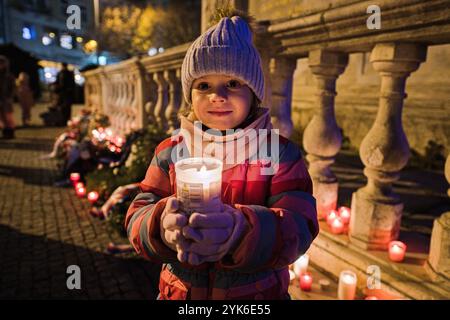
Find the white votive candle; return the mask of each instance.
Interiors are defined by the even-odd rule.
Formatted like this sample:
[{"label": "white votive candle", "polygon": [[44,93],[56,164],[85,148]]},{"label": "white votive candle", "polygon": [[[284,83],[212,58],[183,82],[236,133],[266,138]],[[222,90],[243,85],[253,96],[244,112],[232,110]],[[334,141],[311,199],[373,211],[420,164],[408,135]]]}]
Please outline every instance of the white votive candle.
[{"label": "white votive candle", "polygon": [[290,282],[292,282],[295,278],[296,277],[294,272],[291,270],[289,270]]},{"label": "white votive candle", "polygon": [[220,160],[212,158],[194,158],[181,159],[175,165],[177,190],[177,199],[180,201],[182,210],[188,213],[197,212],[205,212],[220,211],[222,207],[221,196],[222,168],[223,166]]},{"label": "white votive candle", "polygon": [[357,277],[355,273],[351,271],[347,270],[340,272],[340,274],[338,288],[338,299],[341,300],[354,300],[356,291]]},{"label": "white votive candle", "polygon": [[302,274],[306,272],[307,272],[307,270],[309,262],[309,256],[306,254],[304,254],[295,261],[293,269],[296,276],[298,277]]}]

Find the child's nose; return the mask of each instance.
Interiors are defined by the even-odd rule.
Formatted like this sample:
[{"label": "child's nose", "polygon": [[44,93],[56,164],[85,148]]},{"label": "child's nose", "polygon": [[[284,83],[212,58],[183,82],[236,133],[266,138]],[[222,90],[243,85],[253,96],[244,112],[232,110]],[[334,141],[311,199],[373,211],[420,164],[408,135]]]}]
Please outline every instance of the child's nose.
[{"label": "child's nose", "polygon": [[213,91],[210,96],[210,101],[213,102],[221,102],[221,103],[225,102],[227,98],[226,89],[227,88],[221,87],[216,87]]}]

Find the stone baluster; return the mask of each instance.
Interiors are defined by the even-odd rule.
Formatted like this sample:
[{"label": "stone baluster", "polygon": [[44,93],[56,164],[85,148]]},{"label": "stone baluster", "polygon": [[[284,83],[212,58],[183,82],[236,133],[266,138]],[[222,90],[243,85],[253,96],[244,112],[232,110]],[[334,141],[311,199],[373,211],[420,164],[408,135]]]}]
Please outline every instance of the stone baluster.
[{"label": "stone baluster", "polygon": [[157,97],[157,101],[154,110],[155,120],[157,125],[162,128],[166,128],[166,122],[164,116],[164,109],[167,104],[168,85],[164,77],[162,72],[156,72],[153,76],[154,81],[156,82],[158,87],[157,92],[158,92]]},{"label": "stone baluster", "polygon": [[[450,212],[446,212],[439,217],[440,218],[434,220],[433,228],[431,237],[429,257],[426,266],[426,268],[431,277],[434,281],[439,280],[446,280],[450,279]],[[450,155],[448,155],[445,165],[445,177],[450,185]],[[450,197],[450,187],[447,191],[448,196]]]},{"label": "stone baluster", "polygon": [[155,114],[154,110],[156,105],[157,97],[157,89],[158,87],[156,83],[153,78],[153,74],[151,73],[145,73],[144,79],[146,84],[145,85],[147,89],[147,95],[145,101],[146,101],[144,106],[145,114],[148,123],[155,124],[156,122]]},{"label": "stone baluster", "polygon": [[103,71],[100,75],[101,89],[101,96],[100,98],[101,108],[99,108],[98,112],[101,112],[106,114],[110,114],[109,111],[110,109],[109,100],[111,96],[111,91],[110,93],[111,87],[110,81],[104,72],[103,74]]},{"label": "stone baluster", "polygon": [[135,86],[136,80],[134,75],[133,74],[129,74],[126,81],[127,81],[127,108],[128,108],[132,107],[135,97]]},{"label": "stone baluster", "polygon": [[[142,106],[142,97],[140,88],[139,77],[138,73],[135,73],[130,77],[132,82],[131,86],[130,111],[130,123],[127,129],[130,133],[134,129],[143,128],[143,124],[144,124],[141,110]],[[137,94],[139,90],[139,95]]]},{"label": "stone baluster", "polygon": [[[182,114],[186,112],[190,107],[186,100],[185,101],[184,95],[182,91],[182,89],[180,86],[180,93],[179,91],[180,100],[180,104],[178,112],[178,114]],[[179,68],[176,71],[176,75],[177,79],[181,84],[181,68]]]},{"label": "stone baluster", "polygon": [[270,98],[272,122],[275,129],[279,129],[281,135],[287,138],[291,135],[293,129],[293,125],[291,117],[292,90],[293,80],[293,76],[296,66],[296,60],[287,58],[271,58],[269,65],[269,74],[270,84],[268,88]]},{"label": "stone baluster", "polygon": [[128,104],[129,90],[128,76],[124,76],[118,81],[120,81],[122,88],[122,96],[123,94],[122,103],[121,101],[122,108],[126,108]]},{"label": "stone baluster", "polygon": [[[138,107],[136,101],[137,97],[136,93],[137,87],[137,77],[136,73],[133,73],[129,75],[128,80],[129,87],[127,109],[127,123],[125,131],[127,133],[131,132],[132,128],[138,126],[136,117],[137,112],[136,112]],[[139,127],[141,127],[141,124],[139,124]]]},{"label": "stone baluster", "polygon": [[132,101],[133,119],[133,123],[130,129],[135,130],[143,128],[148,124],[148,119],[147,114],[145,108],[145,103],[149,100],[150,92],[150,88],[146,79],[147,75],[144,68],[140,62],[136,63],[132,78],[133,80],[133,97]]},{"label": "stone baluster", "polygon": [[114,122],[112,122],[113,126],[115,127],[117,131],[121,131],[122,129],[122,119],[120,109],[122,97],[122,87],[120,83],[118,83],[114,78],[114,86],[117,91],[117,98],[112,101],[111,104],[113,108],[114,118]]},{"label": "stone baluster", "polygon": [[118,92],[118,99],[115,101],[117,102],[116,104],[119,108],[122,104],[123,96],[123,89],[124,87],[122,83],[115,78],[114,81],[116,85]]},{"label": "stone baluster", "polygon": [[[445,170],[444,168],[446,180],[450,183],[450,153],[447,157],[445,165]],[[447,191],[447,194],[450,198],[450,186]]]},{"label": "stone baluster", "polygon": [[360,157],[365,166],[364,173],[368,179],[367,184],[352,195],[351,214],[349,233],[350,239],[355,245],[365,249],[386,249],[389,242],[398,237],[403,206],[399,198],[392,190],[392,183],[399,179],[399,174],[402,168],[406,165],[410,155],[409,145],[402,126],[402,117],[403,101],[406,96],[405,91],[406,80],[410,73],[416,70],[426,57],[426,47],[418,44],[410,43],[382,43],[376,45],[372,51],[370,60],[375,70],[379,72],[381,77],[381,85],[378,112],[372,127],[364,138],[360,146]]},{"label": "stone baluster", "polygon": [[316,85],[316,105],[314,114],[311,120],[305,129],[303,136],[303,145],[307,153],[306,157],[309,163],[309,169],[313,182],[314,197],[316,198],[318,216],[320,219],[325,218],[327,213],[331,210],[336,210],[338,194],[338,185],[337,178],[331,170],[331,164],[335,161],[335,157],[341,148],[342,140],[342,135],[336,122],[334,106],[336,93],[335,89],[337,79],[341,73],[343,73],[348,63],[348,55],[344,53],[321,50],[315,50],[310,52],[309,57],[309,65],[315,77]]},{"label": "stone baluster", "polygon": [[164,79],[167,81],[169,89],[168,93],[169,97],[169,102],[165,111],[165,118],[167,119],[168,127],[167,133],[170,134],[174,130],[177,123],[177,113],[180,105],[180,101],[179,96],[181,89],[181,83],[176,75],[176,70],[164,70]]},{"label": "stone baluster", "polygon": [[127,130],[129,126],[129,122],[131,121],[129,114],[129,108],[131,108],[130,102],[131,95],[132,85],[130,82],[130,78],[128,74],[125,78],[126,83],[125,84],[125,95],[124,104],[121,111],[124,115],[124,122],[123,133],[127,133]]}]

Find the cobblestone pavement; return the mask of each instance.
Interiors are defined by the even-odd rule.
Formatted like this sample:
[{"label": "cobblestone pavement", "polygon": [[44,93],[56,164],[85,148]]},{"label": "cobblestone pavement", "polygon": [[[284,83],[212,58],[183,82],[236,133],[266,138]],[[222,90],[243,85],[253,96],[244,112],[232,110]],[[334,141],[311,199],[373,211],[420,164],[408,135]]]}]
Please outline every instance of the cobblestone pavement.
[{"label": "cobblestone pavement", "polygon": [[[37,114],[45,109],[41,104],[32,110],[32,127],[16,130],[16,139],[9,141],[0,139],[0,299],[152,299],[156,298],[160,266],[152,264],[133,254],[110,255],[104,251],[109,242],[128,243],[125,239],[112,230],[106,222],[95,219],[88,214],[89,204],[86,199],[78,199],[71,188],[63,188],[52,186],[58,178],[57,160],[44,160],[39,157],[50,152],[54,139],[64,128],[44,128]],[[78,265],[81,271],[81,290],[68,290],[66,282],[69,276],[66,269],[71,265]],[[297,279],[289,289],[293,299],[332,299],[333,294],[323,295],[317,289],[318,294],[300,292]],[[317,270],[312,270],[317,279],[322,276]],[[80,106],[73,109],[73,114],[77,114]],[[18,125],[20,112],[15,113]]]},{"label": "cobblestone pavement", "polygon": [[[33,127],[16,131],[17,139],[10,141],[0,140],[0,298],[43,299],[155,299],[160,266],[152,264],[132,254],[112,255],[104,253],[108,242],[126,243],[126,239],[122,238],[112,230],[106,222],[97,220],[87,214],[89,205],[86,199],[78,199],[71,188],[59,188],[53,186],[54,181],[59,177],[55,160],[41,160],[40,157],[50,151],[54,139],[64,128]],[[68,290],[66,283],[69,276],[66,272],[69,265],[78,265],[81,270],[81,290]]]}]

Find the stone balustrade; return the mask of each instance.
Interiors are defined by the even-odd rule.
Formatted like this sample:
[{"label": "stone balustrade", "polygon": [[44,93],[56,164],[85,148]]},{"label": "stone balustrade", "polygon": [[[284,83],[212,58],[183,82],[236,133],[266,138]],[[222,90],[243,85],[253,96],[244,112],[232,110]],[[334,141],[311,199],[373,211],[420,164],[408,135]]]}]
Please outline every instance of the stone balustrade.
[{"label": "stone balustrade", "polygon": [[109,116],[114,131],[119,134],[126,134],[132,131],[143,127],[146,122],[145,112],[143,107],[146,88],[143,79],[143,70],[138,58],[133,58],[119,64],[111,65],[104,67],[102,75],[103,87],[103,112]]},{"label": "stone balustrade", "polygon": [[142,128],[149,123],[155,123],[171,132],[177,125],[177,114],[179,109],[187,107],[182,95],[180,75],[181,65],[189,43],[166,50],[162,53],[152,57],[134,58],[112,65],[97,68],[83,73],[86,80],[85,89],[86,107],[92,110],[101,111],[109,116],[113,130],[119,134],[126,134],[134,130]]},{"label": "stone balustrade", "polygon": [[[440,281],[450,287],[450,216],[450,212],[446,212],[437,219],[435,219],[433,227],[430,246],[434,249],[430,251],[427,263],[427,270],[431,277],[435,281]],[[448,155],[445,165],[445,177],[450,185],[450,155]],[[450,198],[450,187],[447,192]]]},{"label": "stone balustrade", "polygon": [[85,82],[84,86],[85,94],[85,107],[90,110],[95,111],[102,111],[103,109],[102,98],[103,100],[102,81],[101,77],[102,69],[95,69],[88,71],[84,72]]},{"label": "stone balustrade", "polygon": [[[330,168],[341,147],[342,137],[336,122],[334,110],[334,99],[336,95],[336,80],[345,70],[350,53],[365,52],[369,53],[371,65],[379,74],[381,79],[377,117],[360,145],[360,157],[365,167],[363,172],[367,178],[367,184],[353,193],[351,205],[351,218],[348,235],[342,239],[329,234],[323,229],[311,249],[312,259],[322,268],[338,276],[344,265],[360,270],[363,276],[366,261],[377,261],[376,257],[372,260],[366,256],[364,262],[358,252],[376,250],[386,251],[389,242],[398,239],[402,215],[403,205],[392,186],[398,179],[410,156],[410,149],[402,124],[403,101],[406,97],[405,87],[408,76],[426,60],[427,46],[450,43],[450,9],[445,1],[385,1],[376,2],[381,10],[381,29],[370,30],[366,24],[368,16],[366,9],[373,3],[369,1],[341,1],[340,5],[327,10],[321,9],[316,12],[310,7],[308,13],[292,18],[280,19],[268,26],[267,31],[277,47],[275,59],[292,59],[307,58],[310,70],[315,79],[316,96],[314,114],[303,133],[303,145],[309,165],[309,171],[313,180],[319,218],[323,218],[329,211],[336,208],[339,189],[337,178]],[[428,262],[431,270],[448,277],[448,255],[448,213],[435,221]],[[431,284],[427,287],[413,289],[409,286],[390,288],[402,297],[442,297],[444,292]],[[398,268],[385,271],[398,280],[407,274],[403,281],[412,281],[416,278],[414,272],[406,271],[402,274],[397,274]],[[294,70],[290,69],[284,78],[292,77]]]},{"label": "stone balustrade", "polygon": [[[407,163],[410,155],[408,141],[402,126],[402,111],[407,78],[426,60],[427,46],[450,43],[450,8],[445,0],[380,0],[377,4],[382,10],[382,29],[368,29],[366,23],[368,16],[366,10],[372,1],[341,0],[339,5],[328,10],[312,11],[294,18],[279,19],[275,22],[262,21],[257,25],[255,42],[261,54],[266,82],[266,95],[263,104],[271,108],[272,122],[282,135],[289,137],[292,131],[291,107],[293,79],[297,59],[306,58],[315,80],[316,95],[314,115],[303,134],[303,145],[314,185],[314,194],[317,200],[319,219],[337,206],[339,182],[330,168],[341,148],[342,138],[335,116],[336,82],[347,66],[349,54],[359,52],[370,53],[370,62],[381,78],[377,116],[360,146],[360,157],[365,167],[366,185],[353,193],[351,208],[352,212],[348,236],[343,239],[332,236],[323,230],[311,248],[312,261],[327,271],[338,276],[343,267],[351,266],[363,275],[368,261],[382,264],[392,284],[383,284],[401,296],[414,298],[427,297],[432,298],[445,296],[446,292],[432,284],[417,284],[417,277],[408,271],[401,271],[375,256],[367,255],[372,250],[385,250],[390,241],[397,239],[400,228],[403,205],[391,187]],[[113,65],[86,72],[86,107],[101,109],[110,116],[114,127],[123,132],[142,127],[147,123],[154,122],[169,132],[177,127],[177,112],[187,107],[181,91],[180,68],[189,43],[169,49],[153,57],[135,58]],[[448,277],[448,256],[442,257],[448,250],[448,213],[435,222],[428,262],[430,268]],[[340,257],[332,250],[341,250]],[[448,159],[446,173],[450,165]],[[414,287],[407,282],[415,282]]]}]

